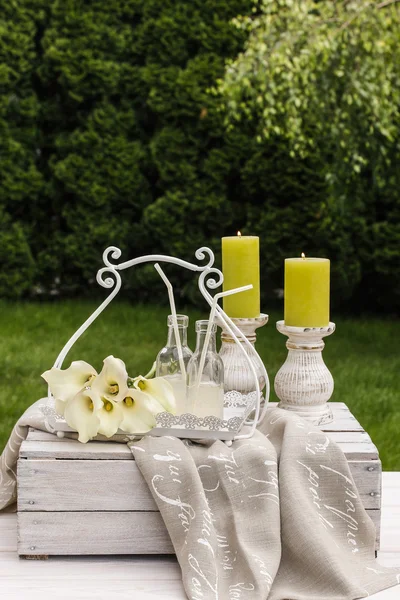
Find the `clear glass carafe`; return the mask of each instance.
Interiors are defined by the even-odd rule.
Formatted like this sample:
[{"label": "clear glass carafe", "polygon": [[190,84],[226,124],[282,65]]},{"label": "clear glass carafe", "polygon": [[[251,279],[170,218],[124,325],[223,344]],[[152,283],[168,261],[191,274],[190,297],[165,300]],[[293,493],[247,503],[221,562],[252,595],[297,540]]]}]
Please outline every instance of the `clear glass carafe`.
[{"label": "clear glass carafe", "polygon": [[197,338],[195,351],[189,362],[187,369],[187,382],[188,386],[187,390],[189,411],[199,417],[212,416],[223,418],[224,389],[224,368],[223,363],[216,349],[216,335],[217,327],[215,323],[212,324],[209,338],[207,343],[207,338],[208,320],[196,321],[196,330]]},{"label": "clear glass carafe", "polygon": [[[179,415],[188,412],[186,404],[186,378],[182,372],[181,368],[173,323],[172,315],[169,315],[167,320],[168,332],[167,344],[159,352],[156,359],[156,375],[166,378],[172,386],[176,400],[176,414]],[[188,346],[187,341],[187,332],[189,321],[189,317],[185,315],[177,314],[177,320],[179,336],[182,348],[183,361],[186,369],[193,353]]]}]

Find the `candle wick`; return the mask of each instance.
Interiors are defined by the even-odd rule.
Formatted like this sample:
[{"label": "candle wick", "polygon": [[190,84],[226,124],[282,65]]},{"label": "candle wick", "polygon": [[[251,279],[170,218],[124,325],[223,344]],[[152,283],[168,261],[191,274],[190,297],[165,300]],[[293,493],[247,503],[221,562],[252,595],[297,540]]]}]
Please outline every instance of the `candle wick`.
[{"label": "candle wick", "polygon": [[304,261],[305,259],[306,258],[304,253],[301,253],[301,257]]},{"label": "candle wick", "polygon": [[242,237],[242,235],[240,231],[238,231],[237,234],[238,237]]}]

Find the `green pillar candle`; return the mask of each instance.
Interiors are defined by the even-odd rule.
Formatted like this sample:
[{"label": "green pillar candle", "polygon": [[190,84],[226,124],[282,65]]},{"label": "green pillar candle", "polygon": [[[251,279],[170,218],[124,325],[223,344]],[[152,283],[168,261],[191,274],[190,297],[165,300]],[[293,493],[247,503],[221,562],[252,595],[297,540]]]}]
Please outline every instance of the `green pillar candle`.
[{"label": "green pillar candle", "polygon": [[284,320],[286,326],[309,327],[324,327],[329,324],[330,276],[330,260],[323,258],[308,258],[303,254],[301,258],[289,258],[285,260],[284,310]]},{"label": "green pillar candle", "polygon": [[224,278],[223,287],[224,291],[251,284],[252,284],[254,289],[247,291],[223,298],[223,307],[228,316],[232,318],[252,318],[260,316],[260,290],[259,245],[259,237],[255,236],[242,236],[239,231],[237,236],[222,237],[222,267]]}]

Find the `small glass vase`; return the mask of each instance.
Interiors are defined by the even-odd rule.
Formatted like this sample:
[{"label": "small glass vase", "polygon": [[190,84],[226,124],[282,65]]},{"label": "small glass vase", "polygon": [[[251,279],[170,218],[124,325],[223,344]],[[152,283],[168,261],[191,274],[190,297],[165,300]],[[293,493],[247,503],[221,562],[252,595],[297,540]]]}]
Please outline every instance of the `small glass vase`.
[{"label": "small glass vase", "polygon": [[196,330],[197,338],[195,351],[189,362],[187,369],[187,390],[189,411],[199,417],[214,416],[223,419],[224,391],[224,366],[222,361],[216,350],[216,335],[217,327],[215,323],[212,324],[210,337],[207,344],[207,332],[209,321],[207,320],[196,321]]},{"label": "small glass vase", "polygon": [[[186,379],[181,369],[173,324],[172,315],[169,315],[167,320],[168,330],[168,334],[166,346],[161,349],[156,358],[156,376],[164,377],[172,385],[176,401],[176,414],[180,415],[188,412],[186,402],[187,398],[186,389]],[[183,361],[186,369],[193,354],[187,343],[187,332],[189,321],[189,316],[178,314],[177,317],[178,330],[182,348]]]}]

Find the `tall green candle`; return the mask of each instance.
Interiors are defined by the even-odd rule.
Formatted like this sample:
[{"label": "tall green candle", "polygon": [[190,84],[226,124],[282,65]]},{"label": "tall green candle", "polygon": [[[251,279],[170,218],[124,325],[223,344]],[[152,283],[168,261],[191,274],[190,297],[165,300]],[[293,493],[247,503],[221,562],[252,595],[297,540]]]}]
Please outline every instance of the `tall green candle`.
[{"label": "tall green candle", "polygon": [[284,316],[285,324],[289,326],[306,327],[323,327],[329,325],[330,273],[330,260],[323,258],[308,258],[303,254],[301,258],[289,258],[285,260],[284,310]]},{"label": "tall green candle", "polygon": [[259,256],[259,237],[255,236],[242,236],[239,231],[237,236],[222,237],[222,267],[224,278],[223,287],[224,291],[251,284],[253,285],[253,289],[248,291],[229,296],[223,299],[223,307],[228,316],[235,318],[252,318],[260,316],[260,279]]}]

